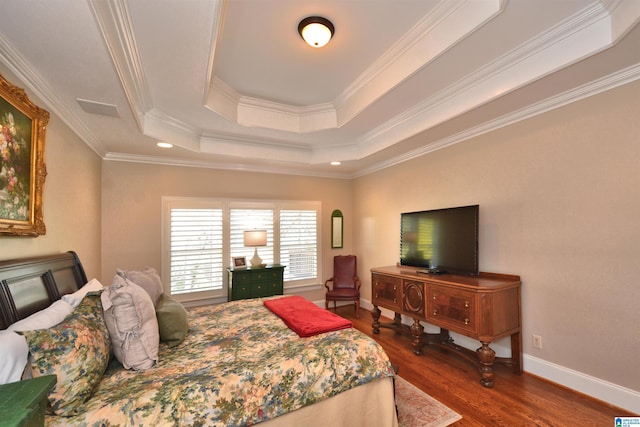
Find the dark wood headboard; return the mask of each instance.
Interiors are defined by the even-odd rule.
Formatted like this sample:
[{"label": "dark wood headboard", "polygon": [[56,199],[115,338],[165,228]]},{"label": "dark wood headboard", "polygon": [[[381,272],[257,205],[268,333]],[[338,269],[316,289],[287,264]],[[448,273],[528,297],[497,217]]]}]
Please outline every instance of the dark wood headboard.
[{"label": "dark wood headboard", "polygon": [[10,325],[50,305],[63,295],[74,292],[87,282],[85,271],[76,253],[71,251],[64,253],[37,257],[0,261],[0,329],[5,329]]}]

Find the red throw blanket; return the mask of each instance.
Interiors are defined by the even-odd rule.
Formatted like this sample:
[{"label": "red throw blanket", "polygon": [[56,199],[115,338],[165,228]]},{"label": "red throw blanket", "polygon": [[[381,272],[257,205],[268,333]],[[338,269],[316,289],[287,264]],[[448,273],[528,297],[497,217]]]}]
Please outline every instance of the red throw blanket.
[{"label": "red throw blanket", "polygon": [[264,305],[283,320],[287,326],[301,337],[308,337],[323,333],[352,327],[352,322],[318,306],[311,302],[299,296],[289,296],[280,298],[265,300]]}]

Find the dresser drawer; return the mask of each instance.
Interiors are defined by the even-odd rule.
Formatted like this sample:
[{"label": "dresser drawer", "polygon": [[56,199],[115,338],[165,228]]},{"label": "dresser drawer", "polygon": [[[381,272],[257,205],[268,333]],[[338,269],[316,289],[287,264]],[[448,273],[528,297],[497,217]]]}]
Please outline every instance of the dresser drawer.
[{"label": "dresser drawer", "polygon": [[248,272],[244,271],[246,272],[234,272],[233,275],[233,284],[236,285],[244,285],[249,286],[252,280],[252,275]]},{"label": "dresser drawer", "polygon": [[374,274],[372,276],[372,282],[373,289],[372,301],[374,305],[378,305],[393,310],[400,310],[402,305],[402,280],[399,278],[384,275]]},{"label": "dresser drawer", "polygon": [[249,284],[235,285],[235,283],[232,289],[232,296],[231,300],[252,298],[252,288]]},{"label": "dresser drawer", "polygon": [[451,328],[455,330],[465,330],[473,334],[477,333],[478,329],[477,322],[477,294],[473,292],[450,288],[445,286],[430,285],[428,288],[427,307],[427,320],[435,325],[443,327],[447,329]]},{"label": "dresser drawer", "polygon": [[281,271],[265,271],[255,275],[252,283],[253,293],[252,297],[265,297],[284,293],[283,292],[283,272]]}]

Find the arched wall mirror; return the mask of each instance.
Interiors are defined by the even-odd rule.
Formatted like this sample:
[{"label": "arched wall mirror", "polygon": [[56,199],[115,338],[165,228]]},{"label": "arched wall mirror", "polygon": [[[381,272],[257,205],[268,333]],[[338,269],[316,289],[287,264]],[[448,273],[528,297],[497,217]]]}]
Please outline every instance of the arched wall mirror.
[{"label": "arched wall mirror", "polygon": [[334,210],[332,213],[332,223],[331,246],[332,249],[339,248],[343,248],[343,213],[339,210]]}]

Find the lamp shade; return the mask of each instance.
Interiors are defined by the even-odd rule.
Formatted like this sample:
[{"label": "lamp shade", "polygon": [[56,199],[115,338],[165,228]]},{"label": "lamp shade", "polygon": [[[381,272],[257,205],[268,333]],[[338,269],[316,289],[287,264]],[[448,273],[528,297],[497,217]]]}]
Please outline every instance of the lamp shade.
[{"label": "lamp shade", "polygon": [[248,231],[244,231],[244,246],[249,247],[267,246],[267,230],[250,230]]},{"label": "lamp shade", "polygon": [[319,48],[325,46],[331,39],[335,30],[333,24],[325,18],[316,16],[304,18],[298,25],[298,30],[302,38],[311,46],[315,48]]}]

